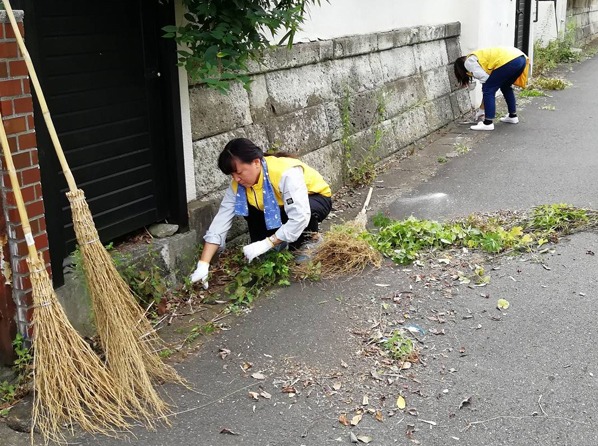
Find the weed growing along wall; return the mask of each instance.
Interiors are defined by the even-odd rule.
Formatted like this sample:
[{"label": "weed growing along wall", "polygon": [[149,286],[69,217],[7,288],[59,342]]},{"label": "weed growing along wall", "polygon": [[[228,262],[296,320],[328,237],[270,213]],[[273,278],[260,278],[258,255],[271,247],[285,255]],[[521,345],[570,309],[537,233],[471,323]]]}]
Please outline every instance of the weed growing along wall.
[{"label": "weed growing along wall", "polygon": [[354,167],[369,154],[381,159],[392,155],[472,109],[468,91],[458,88],[452,70],[452,63],[461,53],[459,41],[460,23],[404,28],[389,32],[346,37],[329,40],[298,44],[291,50],[280,48],[265,55],[263,63],[252,65],[253,84],[249,92],[236,84],[226,97],[202,85],[192,85],[189,91],[196,188],[199,203],[191,204],[191,228],[203,234],[214,210],[214,205],[204,205],[200,203],[217,202],[230,180],[217,169],[216,158],[226,143],[234,137],[246,137],[253,140],[265,150],[273,149],[292,153],[321,172],[335,190],[343,185],[347,177],[347,161]]}]

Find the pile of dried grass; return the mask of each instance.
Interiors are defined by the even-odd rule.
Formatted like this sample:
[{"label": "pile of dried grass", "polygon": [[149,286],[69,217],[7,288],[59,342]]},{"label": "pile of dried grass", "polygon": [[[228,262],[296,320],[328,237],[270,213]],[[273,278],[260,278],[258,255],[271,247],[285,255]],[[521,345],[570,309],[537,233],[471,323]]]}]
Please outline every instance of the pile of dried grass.
[{"label": "pile of dried grass", "polygon": [[332,278],[340,276],[360,273],[369,265],[379,268],[383,259],[380,253],[371,247],[369,243],[360,236],[364,233],[363,224],[352,222],[341,225],[333,226],[328,232],[323,235],[324,239],[316,248],[310,264],[299,265],[296,270],[298,274],[308,275],[310,266],[319,264],[322,277],[327,278]]}]

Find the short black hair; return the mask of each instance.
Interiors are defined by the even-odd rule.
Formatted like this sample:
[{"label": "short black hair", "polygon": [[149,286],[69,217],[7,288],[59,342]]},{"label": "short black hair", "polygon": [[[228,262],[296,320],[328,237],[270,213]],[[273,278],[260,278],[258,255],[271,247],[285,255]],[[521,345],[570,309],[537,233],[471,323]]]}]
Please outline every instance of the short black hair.
[{"label": "short black hair", "polygon": [[465,69],[465,64],[466,56],[462,56],[457,59],[454,64],[454,72],[456,77],[458,81],[463,87],[468,86],[471,81],[471,77],[468,73],[466,67]]},{"label": "short black hair", "polygon": [[218,167],[225,175],[231,175],[235,170],[237,161],[249,163],[256,159],[263,159],[264,155],[263,150],[256,145],[250,140],[246,138],[237,138],[228,142],[218,158]]}]

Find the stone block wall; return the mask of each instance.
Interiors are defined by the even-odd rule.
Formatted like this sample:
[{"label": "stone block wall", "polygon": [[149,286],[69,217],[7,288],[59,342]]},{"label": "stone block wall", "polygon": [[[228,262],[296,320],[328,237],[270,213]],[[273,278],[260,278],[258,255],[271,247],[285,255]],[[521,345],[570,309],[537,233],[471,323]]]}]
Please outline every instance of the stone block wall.
[{"label": "stone block wall", "polygon": [[575,41],[582,45],[586,44],[597,38],[598,38],[598,0],[569,0],[567,4],[567,24],[575,26]]},{"label": "stone block wall", "polygon": [[[205,232],[205,219],[194,215],[197,211],[207,215],[214,212],[214,205],[202,205],[206,202],[217,203],[230,180],[219,171],[216,164],[217,156],[228,141],[236,137],[248,137],[266,150],[272,148],[294,154],[322,173],[335,191],[345,183],[345,148],[342,143],[344,110],[348,100],[349,142],[354,149],[351,159],[356,160],[373,144],[378,123],[383,130],[377,155],[382,159],[394,154],[471,110],[469,91],[458,87],[452,69],[452,63],[461,53],[459,41],[460,23],[440,25],[407,28],[381,33],[345,37],[331,40],[297,44],[290,50],[278,48],[266,54],[262,63],[251,65],[252,84],[249,93],[238,84],[225,96],[202,85],[190,85],[191,118],[197,197],[202,204],[190,203],[192,228],[200,235]],[[377,110],[380,97],[386,105],[380,122]]]}]

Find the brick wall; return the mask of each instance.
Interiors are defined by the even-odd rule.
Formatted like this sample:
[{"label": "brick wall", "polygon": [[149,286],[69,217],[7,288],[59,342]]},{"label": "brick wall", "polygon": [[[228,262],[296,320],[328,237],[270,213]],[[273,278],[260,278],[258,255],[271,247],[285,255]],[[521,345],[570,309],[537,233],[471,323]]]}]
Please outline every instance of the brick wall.
[{"label": "brick wall", "polygon": [[[26,65],[19,51],[12,29],[4,11],[0,11],[0,107],[14,162],[38,251],[42,252],[49,270],[49,255],[39,166],[33,115],[33,105]],[[33,306],[29,276],[26,260],[28,252],[17,210],[14,195],[8,174],[4,168],[5,164],[2,156],[2,181],[0,187],[4,207],[3,211],[6,222],[11,280],[6,280],[12,284],[12,297],[16,305],[16,320],[20,333],[29,334]],[[16,12],[20,28],[23,33],[22,13]],[[8,273],[4,272],[5,280]]]}]

